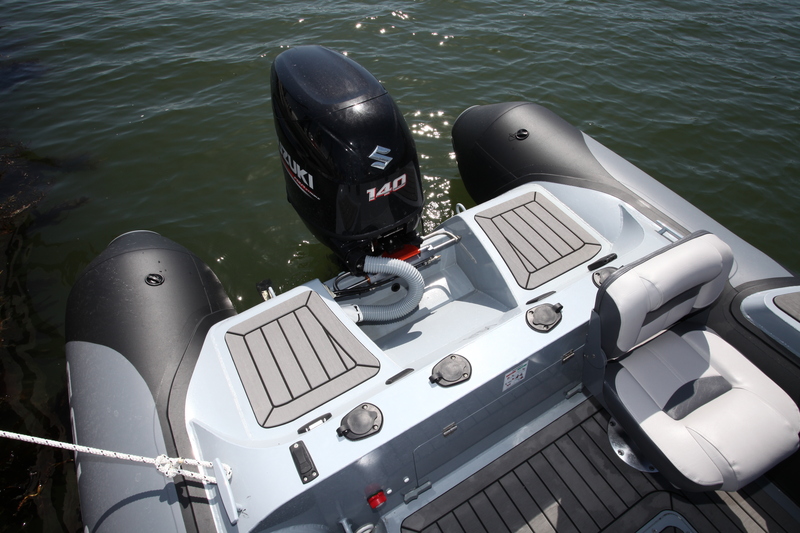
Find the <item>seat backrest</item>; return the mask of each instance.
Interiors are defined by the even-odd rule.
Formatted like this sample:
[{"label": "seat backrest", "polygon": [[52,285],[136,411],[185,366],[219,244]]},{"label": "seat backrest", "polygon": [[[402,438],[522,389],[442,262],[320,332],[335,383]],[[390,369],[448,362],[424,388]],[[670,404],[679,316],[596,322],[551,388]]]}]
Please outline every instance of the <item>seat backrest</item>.
[{"label": "seat backrest", "polygon": [[733,255],[729,246],[716,236],[707,232],[697,232],[615,272],[602,285],[597,295],[594,311],[600,319],[600,345],[607,360],[615,359],[623,355],[639,344],[670,327],[687,314],[710,305],[719,297],[724,288],[733,264]]}]

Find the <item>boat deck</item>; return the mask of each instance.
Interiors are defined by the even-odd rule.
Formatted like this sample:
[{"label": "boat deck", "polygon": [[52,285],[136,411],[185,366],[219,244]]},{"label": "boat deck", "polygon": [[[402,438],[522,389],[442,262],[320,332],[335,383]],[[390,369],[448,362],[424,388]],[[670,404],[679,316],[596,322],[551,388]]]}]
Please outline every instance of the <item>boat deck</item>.
[{"label": "boat deck", "polygon": [[630,467],[615,457],[607,436],[608,414],[592,400],[586,400],[551,424],[405,519],[402,525],[402,533],[600,532],[671,531],[724,532],[735,531],[756,532],[800,531],[797,512],[790,513],[777,502],[784,496],[763,477],[737,493],[685,493],[673,488],[658,474],[646,474]]}]

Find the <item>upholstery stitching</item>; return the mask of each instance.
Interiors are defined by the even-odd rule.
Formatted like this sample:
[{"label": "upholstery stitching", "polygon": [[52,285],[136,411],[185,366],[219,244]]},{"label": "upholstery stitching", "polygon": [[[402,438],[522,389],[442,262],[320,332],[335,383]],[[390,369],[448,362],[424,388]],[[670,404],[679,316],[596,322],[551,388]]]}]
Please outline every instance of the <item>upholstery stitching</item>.
[{"label": "upholstery stitching", "polygon": [[[621,363],[623,367],[636,384],[648,395],[653,402],[655,406],[662,410],[663,410],[663,405],[653,396],[648,388],[646,388],[631,370],[625,365],[625,359]],[[635,350],[638,352],[646,350],[652,357],[660,362],[664,368],[673,374],[679,382],[681,381],[680,376],[676,375],[672,368],[664,364],[663,359],[659,356],[657,352],[653,351],[646,343]],[[638,357],[645,357],[647,356],[641,355]]]},{"label": "upholstery stitching", "polygon": [[[661,363],[663,367],[671,373],[680,384],[686,383],[685,381],[672,365],[668,364],[668,359],[662,357],[659,351],[654,350],[650,347],[647,347],[649,352]],[[671,392],[673,395],[677,388]],[[658,401],[656,405],[660,405]]]},{"label": "upholstery stitching", "polygon": [[[700,441],[700,439],[708,444],[711,448],[715,450],[718,456],[724,460],[733,476],[734,481],[738,481],[738,478],[732,465],[725,455],[708,439],[695,429],[687,426],[684,426],[689,433],[703,450],[703,445]],[[705,451],[706,455],[712,462],[718,470],[717,462]],[[726,483],[727,477],[721,470],[720,473],[723,479],[723,487]]]},{"label": "upholstery stitching", "polygon": [[[638,387],[642,391],[650,398],[654,406],[658,409],[662,409],[658,402],[651,394],[649,390],[644,387],[641,383],[628,368],[622,365],[622,369],[615,377],[615,383],[620,377],[624,371],[627,375]],[[620,397],[623,404],[627,403]],[[626,406],[626,410],[631,411]],[[636,424],[641,424],[638,420]]]},{"label": "upholstery stitching", "polygon": [[[709,333],[709,331],[705,328],[701,329],[688,331],[683,334],[678,336],[682,339],[698,353],[702,358],[708,362],[710,367],[715,368],[711,364],[711,351],[710,342],[705,350],[697,344],[692,338],[687,338],[684,336],[688,333],[692,333],[696,331],[703,333]],[[709,356],[706,360],[705,355]],[[719,337],[717,334],[711,333],[715,335]],[[734,347],[731,345],[732,349]]]},{"label": "upholstery stitching", "polygon": [[[650,280],[643,277],[637,273],[639,279],[645,287],[645,294],[647,295],[648,307],[648,312],[652,311],[659,308],[664,302],[664,297],[661,291],[657,286],[657,285]],[[661,302],[658,305],[654,306],[650,296],[654,293],[657,294]],[[652,286],[652,292],[650,289]]]}]

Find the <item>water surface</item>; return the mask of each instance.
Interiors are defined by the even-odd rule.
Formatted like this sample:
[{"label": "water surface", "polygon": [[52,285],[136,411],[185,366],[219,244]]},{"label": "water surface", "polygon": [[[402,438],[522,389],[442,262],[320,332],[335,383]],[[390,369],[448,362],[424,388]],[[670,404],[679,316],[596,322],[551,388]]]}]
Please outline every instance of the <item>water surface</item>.
[{"label": "water surface", "polygon": [[[64,318],[68,290],[82,269],[118,234],[135,229],[152,229],[186,246],[211,265],[240,311],[260,301],[254,283],[269,276],[280,292],[314,277],[327,278],[337,272],[325,249],[314,240],[287,203],[269,102],[269,68],[276,55],[292,45],[321,44],[346,53],[376,75],[394,97],[415,134],[427,199],[423,222],[427,231],[452,214],[456,202],[472,205],[459,178],[448,135],[454,119],[470,105],[523,99],[543,104],[647,171],[788,267],[800,269],[800,251],[795,243],[800,195],[800,5],[793,1],[641,0],[522,2],[499,1],[293,2],[95,0],[1,0],[0,5],[0,135],[30,148],[29,162],[43,158],[55,164],[34,165],[43,199],[8,232],[2,310],[3,336],[0,427],[61,440],[70,440],[63,348]],[[0,529],[44,531],[81,530],[74,467],[66,453],[0,441]]]}]

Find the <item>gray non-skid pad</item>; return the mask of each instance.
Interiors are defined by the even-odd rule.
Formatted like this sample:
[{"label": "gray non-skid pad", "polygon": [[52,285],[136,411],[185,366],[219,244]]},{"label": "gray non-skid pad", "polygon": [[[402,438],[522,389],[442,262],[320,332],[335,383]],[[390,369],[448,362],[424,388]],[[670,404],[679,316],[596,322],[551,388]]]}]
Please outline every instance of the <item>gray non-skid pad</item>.
[{"label": "gray non-skid pad", "polygon": [[773,300],[776,306],[784,312],[793,317],[796,321],[800,322],[800,291],[794,292],[776,296]]},{"label": "gray non-skid pad", "polygon": [[225,338],[257,420],[264,427],[276,427],[296,419],[377,374],[380,367],[379,362],[336,316],[315,292],[309,291],[294,297],[259,314],[229,329]]},{"label": "gray non-skid pad", "polygon": [[474,217],[500,254],[517,282],[523,289],[533,289],[551,280],[595,256],[602,246],[575,220],[541,193],[532,192],[480,212]]}]

